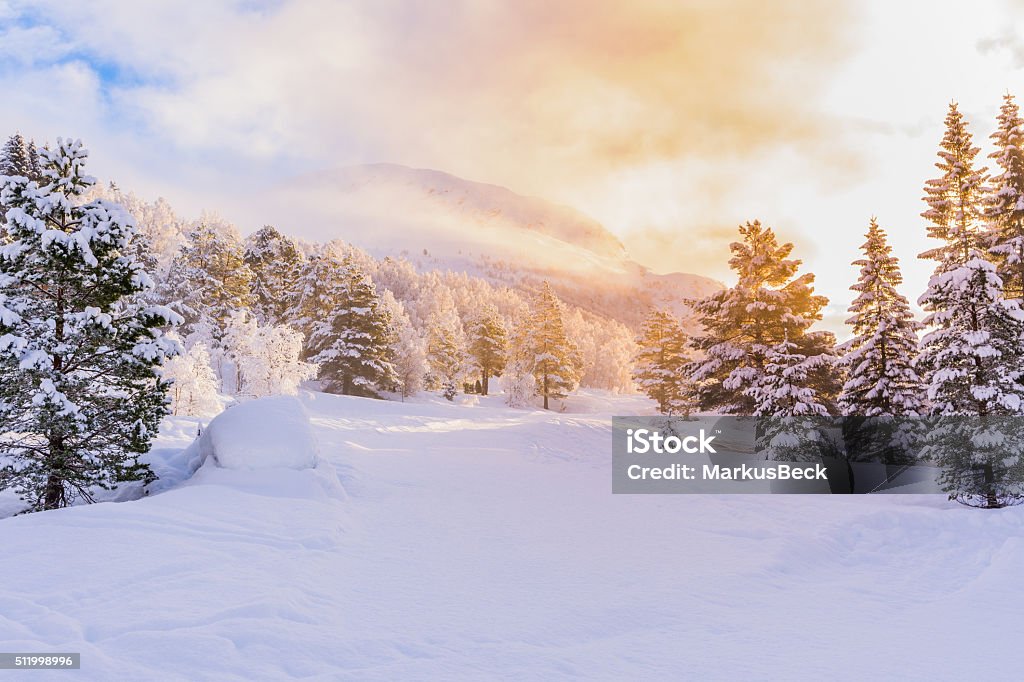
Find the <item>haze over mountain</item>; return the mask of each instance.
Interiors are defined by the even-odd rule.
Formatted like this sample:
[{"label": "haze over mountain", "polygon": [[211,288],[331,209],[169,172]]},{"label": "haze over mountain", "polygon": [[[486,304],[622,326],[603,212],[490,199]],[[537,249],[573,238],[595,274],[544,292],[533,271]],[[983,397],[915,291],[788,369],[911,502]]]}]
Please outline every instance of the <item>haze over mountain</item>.
[{"label": "haze over mountain", "polygon": [[630,258],[625,246],[599,222],[572,208],[539,198],[523,196],[503,187],[463,179],[444,172],[384,163],[354,166],[303,175],[273,189],[255,202],[262,221],[273,223],[288,234],[317,241],[343,239],[378,256],[405,256],[422,269],[452,269],[510,284],[527,284],[547,278],[569,302],[635,325],[651,305],[666,306],[685,316],[684,299],[709,295],[723,285],[709,278],[688,273],[656,274]]}]

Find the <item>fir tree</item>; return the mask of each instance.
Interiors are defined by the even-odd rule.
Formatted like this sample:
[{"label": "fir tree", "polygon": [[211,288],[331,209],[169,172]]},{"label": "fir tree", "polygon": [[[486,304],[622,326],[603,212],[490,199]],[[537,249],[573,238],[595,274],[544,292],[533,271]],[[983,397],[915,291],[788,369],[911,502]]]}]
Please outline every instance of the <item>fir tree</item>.
[{"label": "fir tree", "polygon": [[941,481],[950,497],[971,505],[994,508],[1021,501],[1024,490],[1024,429],[1020,428],[1024,411],[1024,356],[1020,341],[1024,334],[1024,316],[1017,301],[1005,299],[995,267],[978,250],[968,262],[933,276],[920,302],[930,313],[924,323],[934,329],[923,338],[918,364],[924,375],[933,416],[939,420],[929,431],[924,454],[934,459],[943,470]]},{"label": "fir tree", "polygon": [[544,282],[535,300],[528,325],[527,341],[537,394],[543,399],[543,409],[550,409],[549,399],[563,399],[578,387],[581,370],[581,360],[576,346],[570,340],[565,330],[563,305],[555,295],[548,282]]},{"label": "fir tree", "polygon": [[858,293],[848,312],[853,314],[846,322],[852,329],[854,337],[839,348],[842,353],[840,363],[849,373],[840,396],[840,403],[844,414],[868,417],[883,415],[916,417],[924,414],[922,383],[913,365],[917,355],[917,331],[922,326],[915,321],[907,299],[896,288],[903,283],[898,260],[894,257],[885,232],[872,217],[863,246],[864,257],[852,263],[860,268],[859,280],[850,289]]},{"label": "fir tree", "polygon": [[918,344],[917,331],[922,326],[915,321],[907,299],[896,290],[902,281],[898,260],[893,256],[885,233],[872,217],[863,247],[865,257],[852,263],[860,267],[859,280],[850,288],[858,294],[848,311],[854,315],[846,321],[853,329],[854,337],[837,349],[843,354],[839,363],[848,375],[839,400],[844,417],[842,424],[847,456],[853,461],[870,461],[891,464],[907,464],[913,460],[921,424],[918,418],[926,413],[923,384],[914,366]]},{"label": "fir tree", "polygon": [[945,121],[946,129],[938,151],[939,161],[934,165],[943,172],[940,177],[927,181],[924,190],[928,209],[920,215],[929,221],[928,232],[930,237],[940,240],[941,244],[935,248],[922,253],[920,257],[935,260],[939,263],[935,272],[948,269],[953,265],[961,265],[970,260],[972,251],[982,246],[982,229],[985,209],[986,168],[975,168],[975,161],[980,149],[974,146],[965,120],[955,102],[950,104]]},{"label": "fir tree", "polygon": [[678,320],[666,311],[652,311],[643,326],[638,343],[640,350],[636,358],[633,376],[637,384],[643,392],[658,403],[659,413],[666,415],[680,415],[688,417],[692,409],[692,387],[684,370],[690,360],[688,352],[688,338]]},{"label": "fir tree", "polygon": [[34,168],[24,139],[19,132],[8,138],[0,155],[0,175],[25,177],[31,180],[37,180],[37,173],[33,172],[38,166],[38,161]]},{"label": "fir tree", "polygon": [[469,328],[469,352],[480,374],[480,392],[484,395],[488,395],[490,378],[501,374],[506,362],[508,340],[506,326],[494,305],[487,305]]},{"label": "fir tree", "polygon": [[83,203],[79,200],[95,181],[82,173],[87,154],[79,142],[59,140],[54,150],[42,152],[44,186],[19,176],[5,178],[0,194],[6,213],[9,242],[0,247],[0,419],[0,455],[6,462],[0,470],[0,487],[16,489],[31,511],[63,507],[80,497],[90,501],[94,488],[109,488],[123,481],[152,480],[153,474],[138,456],[148,451],[161,417],[167,412],[167,386],[158,373],[162,362],[177,351],[177,344],[161,334],[160,328],[178,321],[169,309],[141,304],[139,295],[153,284],[138,262],[126,255],[134,234],[134,222],[119,206],[101,200]]},{"label": "fir tree", "polygon": [[282,234],[272,226],[265,226],[249,237],[245,242],[244,261],[253,275],[251,285],[254,312],[261,323],[275,325],[285,323],[290,306],[289,293],[294,287],[303,258],[295,242]]},{"label": "fir tree", "polygon": [[[738,275],[736,285],[692,304],[704,333],[694,338],[693,345],[703,352],[703,357],[688,366],[688,372],[697,384],[698,409],[751,416],[757,407],[747,390],[764,376],[769,351],[784,341],[792,342],[799,353],[809,358],[829,353],[835,341],[831,332],[811,332],[807,329],[821,317],[821,311],[828,299],[813,292],[814,274],[795,276],[801,261],[789,257],[794,245],[788,243],[779,245],[773,231],[754,221],[739,227],[743,241],[731,243],[732,258],[728,264]],[[830,407],[839,386],[834,374],[823,363],[813,370],[808,379],[819,400]]]},{"label": "fir tree", "polygon": [[822,368],[829,368],[832,356],[821,354],[809,357],[799,352],[796,344],[785,339],[766,351],[764,371],[743,391],[754,403],[754,416],[759,417],[756,447],[768,460],[783,461],[818,461],[827,442],[824,429],[827,424],[822,418],[829,414],[828,407],[820,401],[813,386],[813,375]]},{"label": "fir tree", "polygon": [[1019,109],[1012,95],[1006,94],[998,118],[998,129],[991,137],[997,149],[988,157],[995,161],[1001,172],[992,179],[992,190],[988,202],[986,213],[989,224],[990,251],[994,256],[998,266],[997,273],[1002,279],[1007,298],[1024,299],[1024,122],[1019,113]]}]

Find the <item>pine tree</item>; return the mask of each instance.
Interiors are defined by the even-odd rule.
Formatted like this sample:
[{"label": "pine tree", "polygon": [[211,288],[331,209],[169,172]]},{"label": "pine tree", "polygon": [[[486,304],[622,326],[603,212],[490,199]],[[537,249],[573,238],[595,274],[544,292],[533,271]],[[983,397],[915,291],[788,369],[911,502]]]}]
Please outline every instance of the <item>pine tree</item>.
[{"label": "pine tree", "polygon": [[894,257],[885,232],[872,217],[863,246],[864,258],[853,262],[860,270],[859,280],[850,288],[858,294],[848,311],[854,315],[845,322],[852,327],[854,337],[839,348],[842,353],[840,364],[849,374],[840,394],[840,403],[844,414],[865,417],[885,415],[917,417],[925,413],[921,380],[914,368],[918,344],[917,331],[922,326],[915,321],[907,299],[896,288],[903,283],[898,260]]},{"label": "pine tree", "polygon": [[245,240],[244,261],[253,274],[251,285],[254,312],[262,324],[275,325],[285,323],[291,303],[289,293],[294,287],[303,258],[295,242],[282,234],[272,226],[265,226]]},{"label": "pine tree", "polygon": [[79,202],[94,180],[82,173],[87,154],[78,141],[59,140],[54,150],[42,152],[44,187],[19,176],[4,179],[0,199],[6,208],[9,243],[0,247],[0,459],[7,461],[0,470],[0,488],[14,488],[32,511],[66,506],[79,497],[90,500],[94,488],[109,488],[123,481],[152,480],[153,474],[138,456],[148,451],[161,417],[167,413],[167,384],[158,376],[160,363],[177,352],[177,345],[159,330],[179,320],[169,309],[142,304],[139,297],[153,282],[127,252],[135,230],[132,219],[117,206],[103,201]]},{"label": "pine tree", "polygon": [[187,240],[172,264],[166,299],[171,301],[170,306],[184,318],[183,332],[190,334],[198,327],[208,327],[216,340],[222,336],[232,313],[237,310],[250,307],[254,300],[251,292],[252,272],[244,261],[242,245],[237,233],[231,228],[205,220],[193,228],[187,236]]},{"label": "pine tree", "polygon": [[997,273],[1002,280],[1007,298],[1024,299],[1024,122],[1019,113],[1019,109],[1012,95],[1006,94],[998,118],[998,129],[991,137],[997,150],[988,156],[995,160],[1001,172],[992,179],[992,188],[985,214],[989,222],[990,249],[998,266]]},{"label": "pine tree", "polygon": [[938,151],[939,161],[934,165],[943,172],[940,177],[927,181],[924,190],[928,209],[920,215],[929,221],[928,235],[941,241],[940,246],[923,253],[919,257],[939,261],[936,273],[955,265],[962,265],[971,259],[971,253],[982,246],[982,234],[986,197],[985,193],[987,177],[985,168],[975,168],[975,160],[980,150],[974,145],[965,120],[955,102],[950,104],[945,121],[946,129]]},{"label": "pine tree", "polygon": [[[773,231],[755,220],[739,227],[743,240],[729,245],[733,255],[729,263],[738,276],[736,285],[692,304],[704,333],[694,338],[692,344],[705,355],[688,367],[688,372],[697,384],[698,409],[751,416],[757,406],[746,390],[764,376],[769,351],[784,341],[792,342],[799,353],[809,358],[829,353],[836,342],[831,332],[811,332],[807,329],[821,317],[821,311],[829,300],[813,292],[814,274],[795,275],[802,261],[789,258],[793,245],[789,243],[779,245]],[[838,383],[833,372],[820,364],[810,375],[809,380],[821,402],[829,406],[838,390]]]},{"label": "pine tree", "polygon": [[814,388],[813,375],[822,368],[829,368],[832,356],[821,354],[809,357],[799,352],[796,344],[785,339],[766,351],[764,372],[743,391],[754,403],[754,416],[759,417],[756,447],[768,460],[783,461],[818,461],[827,442],[824,429],[828,425],[822,418],[829,414],[829,408],[820,401]]},{"label": "pine tree", "polygon": [[576,346],[570,340],[565,332],[563,306],[552,290],[548,282],[544,282],[541,290],[535,299],[528,326],[527,342],[538,395],[543,398],[543,409],[549,409],[549,399],[563,399],[578,388],[581,366],[581,360]]},{"label": "pine tree", "polygon": [[637,384],[643,392],[658,403],[659,413],[666,415],[680,415],[688,417],[693,408],[692,399],[692,387],[684,370],[690,361],[688,350],[688,338],[677,318],[666,311],[652,311],[644,323],[638,343],[640,350],[636,358],[633,376]]},{"label": "pine tree", "polygon": [[[319,365],[319,377],[326,392],[379,398],[379,391],[391,387],[395,383],[394,370],[390,350],[392,338],[391,324],[386,310],[380,303],[374,284],[349,254],[339,261],[335,256],[320,257],[300,278],[306,303],[328,305],[304,313],[300,322],[308,324],[312,319],[312,331],[307,343],[307,351],[310,361]],[[329,282],[312,283],[309,276],[319,268],[332,278]]]},{"label": "pine tree", "polygon": [[484,396],[489,394],[489,381],[492,376],[500,376],[506,362],[508,340],[506,327],[496,308],[488,303],[470,326],[469,333],[469,352],[480,374],[480,391]]}]

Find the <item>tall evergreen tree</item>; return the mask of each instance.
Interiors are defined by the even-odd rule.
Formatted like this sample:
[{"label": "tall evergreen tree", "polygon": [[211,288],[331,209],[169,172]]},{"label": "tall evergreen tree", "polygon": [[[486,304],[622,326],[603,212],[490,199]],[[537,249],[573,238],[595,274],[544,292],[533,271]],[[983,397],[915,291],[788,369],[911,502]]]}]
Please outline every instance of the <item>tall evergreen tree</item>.
[{"label": "tall evergreen tree", "polygon": [[649,397],[657,402],[660,413],[666,415],[680,415],[688,417],[693,408],[693,388],[686,372],[686,367],[690,360],[688,349],[688,338],[677,318],[665,311],[655,310],[648,317],[643,326],[638,344],[640,349],[635,360],[633,376],[640,389]]},{"label": "tall evergreen tree", "polygon": [[976,506],[997,507],[1020,499],[1023,435],[1017,423],[1024,414],[1024,356],[1021,346],[1024,324],[1018,301],[1006,300],[996,266],[986,258],[986,243],[982,220],[984,171],[973,168],[977,150],[955,105],[951,105],[939,154],[942,177],[927,182],[925,199],[929,208],[921,215],[929,221],[929,235],[942,241],[941,245],[920,255],[937,261],[935,272],[919,302],[929,314],[923,323],[934,330],[923,337],[918,362],[927,387],[931,414],[940,421],[929,430],[925,455],[934,458],[943,469],[942,482],[952,498]]},{"label": "tall evergreen tree", "polygon": [[160,378],[160,364],[178,350],[177,344],[161,334],[160,328],[178,321],[170,309],[142,304],[139,294],[153,284],[138,262],[127,255],[134,232],[133,220],[117,205],[100,200],[84,203],[80,199],[94,181],[82,172],[88,154],[79,141],[59,140],[53,151],[43,151],[43,187],[21,176],[4,179],[0,199],[6,208],[9,242],[0,247],[0,425],[0,488],[15,488],[32,511],[66,506],[79,497],[89,500],[95,488],[108,488],[120,482],[151,479],[154,475],[138,457],[148,451],[161,417],[167,413],[167,386]]},{"label": "tall evergreen tree", "polygon": [[997,273],[1002,280],[1007,298],[1024,299],[1024,124],[1013,96],[1006,93],[998,118],[998,127],[991,137],[995,145],[995,151],[988,156],[996,162],[1000,172],[992,179],[992,190],[987,204],[986,216],[989,222],[990,249],[998,266]]},{"label": "tall evergreen tree", "polygon": [[294,287],[303,258],[295,242],[282,234],[273,226],[265,226],[246,239],[243,260],[252,273],[251,289],[253,298],[254,313],[262,324],[276,325],[285,323],[290,306],[289,293]]},{"label": "tall evergreen tree", "polygon": [[840,363],[849,374],[840,394],[840,403],[844,414],[865,417],[885,415],[917,417],[924,414],[923,387],[913,364],[917,356],[917,331],[922,326],[915,321],[907,299],[896,288],[903,283],[898,260],[894,257],[885,232],[872,217],[863,247],[864,257],[852,263],[860,268],[859,280],[849,288],[858,294],[848,311],[853,314],[846,322],[852,329],[854,337],[839,348],[842,354]]},{"label": "tall evergreen tree", "polygon": [[942,173],[939,177],[926,182],[924,199],[929,208],[921,214],[928,222],[928,235],[942,242],[937,247],[922,253],[920,257],[935,260],[939,263],[936,273],[967,262],[973,250],[983,246],[982,228],[984,223],[987,173],[985,168],[975,168],[975,161],[980,149],[974,145],[966,123],[955,102],[950,104],[945,121],[946,129],[938,151],[939,160],[935,165]]},{"label": "tall evergreen tree", "polygon": [[542,397],[544,409],[549,409],[550,398],[562,399],[578,388],[581,371],[581,361],[577,348],[568,337],[565,330],[563,305],[554,293],[548,282],[544,282],[535,300],[528,325],[527,343],[538,395]]},{"label": "tall evergreen tree", "polygon": [[[719,410],[728,414],[753,415],[757,404],[747,390],[765,375],[768,351],[785,341],[792,343],[798,353],[808,358],[829,353],[836,342],[831,332],[812,332],[807,329],[819,319],[828,299],[813,292],[814,274],[795,275],[802,261],[789,258],[793,248],[791,243],[779,245],[773,231],[755,220],[739,227],[743,241],[731,243],[730,267],[737,273],[737,284],[692,304],[703,329],[703,334],[694,338],[693,346],[703,352],[703,357],[690,365],[687,370],[697,385],[698,408],[706,411]],[[812,370],[808,379],[819,400],[830,407],[839,388],[833,372],[822,364]]]},{"label": "tall evergreen tree", "polygon": [[507,360],[508,336],[504,322],[494,306],[488,303],[469,327],[469,352],[480,374],[481,394],[488,395],[490,378],[501,374]]}]

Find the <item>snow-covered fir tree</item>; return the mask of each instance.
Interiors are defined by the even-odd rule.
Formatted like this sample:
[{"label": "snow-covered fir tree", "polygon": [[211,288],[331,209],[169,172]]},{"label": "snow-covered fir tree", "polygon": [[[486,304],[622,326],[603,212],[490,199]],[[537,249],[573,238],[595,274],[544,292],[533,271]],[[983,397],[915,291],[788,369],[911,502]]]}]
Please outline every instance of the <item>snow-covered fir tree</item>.
[{"label": "snow-covered fir tree", "polygon": [[[306,353],[309,361],[318,365],[322,388],[327,392],[374,397],[379,397],[379,392],[392,389],[395,381],[391,352],[392,329],[387,311],[381,304],[373,282],[348,253],[340,259],[331,252],[313,259],[300,274],[299,323],[310,328]],[[328,280],[315,282],[310,280],[317,273],[322,273]]]},{"label": "snow-covered fir tree", "polygon": [[934,275],[920,303],[930,312],[924,322],[931,330],[922,340],[918,366],[923,373],[933,416],[939,421],[929,430],[924,454],[934,459],[943,470],[941,481],[952,498],[973,506],[996,507],[1021,501],[1024,490],[1024,377],[1024,314],[1016,300],[1005,299],[995,265],[983,257],[982,251],[974,251],[970,261]]},{"label": "snow-covered fir tree", "polygon": [[244,240],[244,261],[252,273],[251,291],[253,296],[253,311],[262,324],[278,325],[286,322],[291,303],[289,294],[294,288],[304,256],[295,242],[271,226],[265,226]]},{"label": "snow-covered fir tree", "polygon": [[908,301],[897,289],[903,282],[898,260],[894,257],[885,232],[872,217],[863,247],[864,257],[853,262],[860,270],[858,281],[849,288],[858,294],[848,310],[853,315],[845,321],[852,329],[854,337],[838,348],[841,354],[840,365],[846,369],[848,375],[840,396],[840,405],[844,414],[868,417],[883,415],[916,417],[925,414],[922,382],[914,367],[918,345],[917,331],[922,327],[915,320]]},{"label": "snow-covered fir tree", "polygon": [[187,335],[200,328],[209,330],[216,341],[221,337],[232,313],[237,310],[250,307],[253,302],[251,288],[252,272],[245,263],[241,240],[233,228],[210,221],[203,221],[192,229],[186,237],[186,242],[172,263],[165,296],[170,306],[184,318],[183,332]]},{"label": "snow-covered fir tree", "polygon": [[926,413],[925,389],[914,365],[917,357],[920,323],[916,322],[907,300],[896,288],[903,282],[898,259],[894,257],[885,232],[872,217],[863,246],[864,257],[852,263],[860,268],[859,280],[850,288],[858,294],[848,311],[853,314],[846,322],[852,329],[854,337],[837,349],[842,354],[839,363],[847,375],[839,400],[844,419],[842,425],[847,455],[851,460],[906,464],[914,459],[921,424],[918,418]]},{"label": "snow-covered fir tree", "polygon": [[204,343],[196,343],[183,354],[171,358],[164,364],[162,374],[165,381],[170,383],[171,414],[209,418],[216,416],[222,409],[222,405],[218,397],[220,383],[212,365],[209,349]]},{"label": "snow-covered fir tree", "polygon": [[577,346],[570,340],[565,330],[563,305],[554,293],[549,283],[545,281],[535,299],[529,320],[524,341],[529,355],[537,393],[542,399],[544,409],[550,409],[550,399],[563,399],[579,387],[581,363]]},{"label": "snow-covered fir tree", "polygon": [[929,208],[921,214],[928,222],[928,236],[941,241],[938,246],[921,254],[920,257],[935,260],[940,264],[936,271],[945,270],[952,264],[961,265],[971,259],[973,250],[983,247],[987,173],[985,168],[976,167],[976,158],[980,150],[974,144],[966,122],[956,103],[951,103],[945,121],[946,129],[938,151],[939,161],[934,165],[942,172],[940,177],[926,181],[924,199]]},{"label": "snow-covered fir tree", "polygon": [[833,358],[825,353],[808,357],[800,352],[796,344],[785,339],[766,351],[764,371],[743,391],[754,403],[754,416],[758,417],[756,449],[768,460],[783,461],[818,461],[827,442],[826,431],[829,409],[818,397],[814,387],[813,375],[823,369],[829,369]]},{"label": "snow-covered fir tree", "polygon": [[[739,227],[742,241],[731,243],[730,267],[737,273],[737,284],[692,304],[704,332],[694,337],[692,343],[704,356],[688,366],[688,372],[696,383],[698,409],[742,415],[752,415],[757,405],[746,390],[762,379],[766,371],[767,354],[785,340],[794,344],[797,351],[808,358],[829,353],[835,343],[834,334],[822,331],[813,332],[808,329],[820,316],[828,298],[813,293],[814,274],[795,275],[802,261],[789,257],[794,246],[789,243],[779,245],[773,231],[755,220]],[[831,406],[840,384],[833,373],[822,363],[807,377],[821,403]]]},{"label": "snow-covered fir tree", "polygon": [[178,351],[178,345],[160,331],[179,319],[170,309],[140,303],[140,294],[153,284],[141,265],[128,255],[135,232],[132,219],[119,206],[102,201],[79,202],[94,180],[82,172],[88,154],[79,141],[59,140],[53,151],[42,151],[44,185],[17,176],[4,179],[0,199],[6,208],[8,241],[0,247],[0,421],[4,428],[0,432],[0,488],[15,488],[30,510],[55,509],[82,497],[89,501],[95,488],[109,488],[121,482],[152,480],[153,474],[138,457],[148,451],[161,417],[167,413],[167,386],[159,377],[159,366]]},{"label": "snow-covered fir tree", "polygon": [[644,323],[638,343],[640,349],[635,361],[634,378],[641,391],[658,403],[659,413],[670,416],[677,415],[688,417],[693,408],[693,389],[685,370],[689,361],[689,340],[678,319],[669,312],[654,309]]},{"label": "snow-covered fir tree", "polygon": [[989,155],[996,163],[1000,172],[991,179],[991,189],[985,214],[989,224],[990,249],[998,266],[997,273],[1002,280],[1007,298],[1024,299],[1024,124],[1013,96],[1006,93],[998,118],[998,127],[991,137],[995,145],[995,151]]},{"label": "snow-covered fir tree", "polygon": [[37,160],[35,166],[24,138],[19,132],[8,138],[0,155],[0,175],[9,176],[19,176],[38,181],[41,179]]},{"label": "snow-covered fir tree", "polygon": [[921,215],[929,221],[929,235],[942,241],[939,246],[920,255],[937,261],[935,272],[919,302],[929,314],[923,322],[931,331],[922,339],[918,365],[926,385],[931,414],[940,421],[929,430],[924,454],[934,459],[943,469],[941,480],[950,497],[975,506],[996,507],[1021,500],[1023,434],[1019,424],[1024,413],[1024,357],[1020,340],[1024,337],[1024,317],[1017,301],[1004,298],[1003,283],[986,252],[987,241],[982,218],[984,172],[973,167],[978,152],[955,105],[951,106],[939,152],[941,177],[927,182],[925,199],[929,208]]},{"label": "snow-covered fir tree", "polygon": [[490,379],[501,374],[507,359],[508,334],[503,320],[494,306],[487,304],[471,323],[468,330],[469,344],[469,353],[480,376],[481,393],[488,396]]}]

